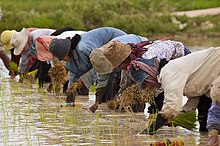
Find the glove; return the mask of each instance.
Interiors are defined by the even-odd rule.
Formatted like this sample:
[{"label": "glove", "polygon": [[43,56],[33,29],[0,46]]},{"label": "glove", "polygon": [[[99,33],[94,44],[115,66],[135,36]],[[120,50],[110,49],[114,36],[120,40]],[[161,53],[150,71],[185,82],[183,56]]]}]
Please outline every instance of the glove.
[{"label": "glove", "polygon": [[75,102],[75,98],[76,94],[71,92],[70,90],[67,90],[67,96],[66,103],[68,103]]},{"label": "glove", "polygon": [[209,131],[208,133],[209,137],[209,141],[207,145],[208,146],[218,146],[219,145],[218,138],[218,131],[213,129],[214,130]]},{"label": "glove", "polygon": [[150,126],[148,127],[150,128],[145,129],[141,134],[151,135],[155,134],[157,130],[163,126],[164,126],[167,121],[168,120],[163,117],[163,115],[162,117],[159,113],[156,118],[156,121],[152,122]]}]

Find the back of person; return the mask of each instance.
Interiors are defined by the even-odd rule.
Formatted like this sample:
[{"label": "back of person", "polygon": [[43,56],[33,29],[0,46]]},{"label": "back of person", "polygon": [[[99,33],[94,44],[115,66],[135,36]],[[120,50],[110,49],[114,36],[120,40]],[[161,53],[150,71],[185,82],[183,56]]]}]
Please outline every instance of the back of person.
[{"label": "back of person", "polygon": [[142,57],[146,59],[150,59],[157,56],[158,57],[161,59],[166,59],[168,61],[172,59],[178,58],[188,54],[189,53],[184,53],[186,52],[185,49],[187,49],[182,42],[175,41],[169,40],[156,40],[151,44],[144,47],[145,48],[146,48],[149,50],[145,53],[144,53]]},{"label": "back of person", "polygon": [[101,47],[102,46],[110,41],[114,38],[120,36],[127,34],[121,30],[115,28],[109,27],[102,27],[100,28],[94,29],[89,31],[86,33],[81,35],[81,38],[76,47],[73,51],[75,51],[75,53],[73,53],[74,57],[74,58],[67,62],[67,66],[70,71],[74,74],[76,74],[74,76],[78,78],[79,77],[88,71],[92,68],[92,65],[89,58],[90,53],[94,50]]},{"label": "back of person", "polygon": [[126,33],[118,29],[110,27],[103,27],[101,28],[94,29],[85,34],[83,34],[81,35],[81,39],[78,44],[76,48],[77,49],[85,51],[86,48],[86,52],[87,50],[89,55],[91,51],[97,48],[99,48],[110,41],[114,38],[119,36],[126,35]]}]

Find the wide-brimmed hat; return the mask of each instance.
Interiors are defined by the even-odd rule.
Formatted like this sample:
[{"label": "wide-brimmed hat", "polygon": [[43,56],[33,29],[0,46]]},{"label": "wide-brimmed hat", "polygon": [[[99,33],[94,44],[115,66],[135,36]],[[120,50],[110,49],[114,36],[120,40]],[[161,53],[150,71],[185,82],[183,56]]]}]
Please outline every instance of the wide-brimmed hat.
[{"label": "wide-brimmed hat", "polygon": [[110,61],[104,56],[103,51],[103,50],[99,48],[94,50],[93,50],[91,54],[90,55],[90,60],[94,68],[98,73],[103,74],[107,74],[112,72],[113,68],[113,67]]},{"label": "wide-brimmed hat", "polygon": [[111,72],[114,68],[116,68],[130,55],[131,51],[131,46],[128,44],[124,44],[118,41],[110,41],[110,42],[100,48],[95,49],[90,55],[90,60],[92,64],[96,71],[103,74]]},{"label": "wide-brimmed hat", "polygon": [[1,35],[1,42],[3,46],[5,49],[6,50],[12,50],[10,49],[14,48],[10,43],[11,37],[12,39],[12,35],[14,32],[18,32],[14,30],[6,30],[2,32]]},{"label": "wide-brimmed hat", "polygon": [[29,34],[29,32],[24,28],[19,32],[14,32],[12,35],[12,39],[11,37],[10,43],[13,47],[14,45],[14,54],[17,55],[21,54],[21,53],[23,50],[28,40]]},{"label": "wide-brimmed hat", "polygon": [[56,57],[57,57],[59,61],[63,60],[64,57],[69,54],[71,46],[71,40],[69,39],[58,39],[56,38],[52,40],[49,46],[49,49],[52,54]]}]

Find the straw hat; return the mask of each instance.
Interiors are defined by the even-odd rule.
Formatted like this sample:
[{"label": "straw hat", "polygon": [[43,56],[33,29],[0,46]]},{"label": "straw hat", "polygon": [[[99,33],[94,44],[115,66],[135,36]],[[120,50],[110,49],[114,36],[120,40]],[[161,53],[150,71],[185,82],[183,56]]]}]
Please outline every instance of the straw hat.
[{"label": "straw hat", "polygon": [[13,47],[14,45],[14,54],[17,55],[21,54],[21,53],[27,42],[28,41],[29,33],[24,27],[20,32],[14,32],[11,39],[10,43]]},{"label": "straw hat", "polygon": [[95,49],[90,55],[90,60],[93,66],[97,72],[103,74],[112,72],[113,69],[118,67],[130,54],[131,52],[131,48],[129,44],[124,44],[118,41],[110,41],[110,42],[100,48]]},{"label": "straw hat", "polygon": [[12,35],[14,32],[18,32],[14,30],[6,30],[2,32],[1,35],[1,39],[0,37],[1,41],[1,42],[3,46],[5,49],[6,50],[12,50],[10,49],[14,48],[11,44],[10,46],[10,41],[12,37]]}]

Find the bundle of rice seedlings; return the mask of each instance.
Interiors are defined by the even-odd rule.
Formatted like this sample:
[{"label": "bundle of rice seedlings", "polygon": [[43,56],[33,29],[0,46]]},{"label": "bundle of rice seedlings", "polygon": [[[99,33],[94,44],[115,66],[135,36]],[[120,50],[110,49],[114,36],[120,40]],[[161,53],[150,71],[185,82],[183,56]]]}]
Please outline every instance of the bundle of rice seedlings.
[{"label": "bundle of rice seedlings", "polygon": [[67,75],[67,71],[64,65],[62,64],[57,64],[54,67],[50,68],[49,72],[48,70],[48,73],[51,78],[52,83],[55,91],[56,95],[61,91],[59,90],[63,87],[62,86],[65,82],[65,78]]},{"label": "bundle of rice seedlings", "polygon": [[78,83],[76,82],[74,82],[74,84],[73,82],[69,88],[70,91],[74,93],[78,87]]},{"label": "bundle of rice seedlings", "polygon": [[120,100],[118,96],[114,97],[113,99],[106,102],[108,108],[114,110],[116,110],[119,106],[119,104]]},{"label": "bundle of rice seedlings", "polygon": [[9,69],[11,72],[12,76],[15,76],[15,73],[18,72],[18,67],[16,63],[12,61],[12,62],[9,63]]},{"label": "bundle of rice seedlings", "polygon": [[123,108],[126,110],[124,111],[130,112],[128,111],[133,112],[132,107],[138,104],[142,104],[148,102],[153,99],[154,95],[154,89],[152,88],[145,88],[141,90],[138,85],[139,84],[133,84],[133,85],[127,88],[126,89],[122,94],[120,98],[119,104],[119,108],[121,109]]},{"label": "bundle of rice seedlings", "polygon": [[177,125],[189,130],[194,131],[196,130],[196,123],[197,119],[196,114],[195,112],[189,112],[191,113],[187,113],[179,114],[178,117],[177,115],[173,121],[171,121],[172,124]]},{"label": "bundle of rice seedlings", "polygon": [[36,69],[32,71],[27,73],[24,78],[26,78],[30,83],[34,83],[35,78],[38,72],[38,69]]},{"label": "bundle of rice seedlings", "polygon": [[[172,121],[168,121],[168,126],[180,126],[184,128],[192,131],[196,131],[196,123],[197,119],[196,114],[195,112],[189,112],[191,113],[186,113],[180,114],[173,119]],[[151,114],[147,125],[151,125],[152,123],[156,121],[156,118],[158,114]]]}]

